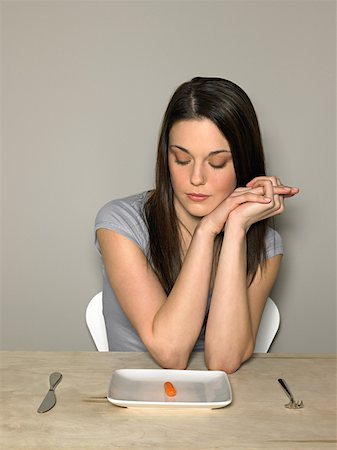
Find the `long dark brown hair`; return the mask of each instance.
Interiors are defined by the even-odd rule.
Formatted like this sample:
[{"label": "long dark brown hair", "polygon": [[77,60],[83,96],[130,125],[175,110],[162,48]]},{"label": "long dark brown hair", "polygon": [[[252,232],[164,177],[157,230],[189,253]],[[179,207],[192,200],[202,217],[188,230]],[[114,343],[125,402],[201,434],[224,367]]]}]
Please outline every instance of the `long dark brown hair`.
[{"label": "long dark brown hair", "polygon": [[[170,177],[168,162],[168,148],[169,134],[172,127],[176,122],[184,120],[198,120],[206,118],[212,121],[222,133],[230,145],[237,181],[237,187],[244,186],[252,179],[257,176],[265,175],[265,166],[263,148],[258,120],[253,106],[247,94],[237,85],[231,81],[220,78],[212,78],[198,77],[180,85],[174,93],[167,107],[162,123],[159,140],[156,167],[155,189],[148,198],[145,207],[145,212],[149,233],[149,255],[153,267],[167,295],[172,288],[181,269],[182,262],[181,238],[178,221],[174,206],[173,190]],[[247,275],[251,281],[256,273],[258,266],[263,264],[265,260],[265,236],[267,225],[267,220],[262,220],[252,225],[247,234]],[[216,237],[213,267],[216,267],[223,237],[223,233]]]}]

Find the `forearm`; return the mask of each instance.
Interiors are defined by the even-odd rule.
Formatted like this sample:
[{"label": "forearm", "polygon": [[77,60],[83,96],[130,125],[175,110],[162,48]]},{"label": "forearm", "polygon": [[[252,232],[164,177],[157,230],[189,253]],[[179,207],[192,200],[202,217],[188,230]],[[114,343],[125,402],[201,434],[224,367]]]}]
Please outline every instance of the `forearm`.
[{"label": "forearm", "polygon": [[246,231],[242,228],[227,222],[216,275],[207,325],[205,339],[205,360],[208,367],[212,369],[220,369],[229,372],[235,371],[243,361],[249,357],[254,347],[251,318],[248,299],[246,244]]},{"label": "forearm", "polygon": [[[172,290],[163,304],[154,317],[152,329],[152,352],[163,360],[171,361],[173,365],[177,365],[174,361],[183,366],[190,354],[200,333],[202,325],[204,321],[208,297],[213,258],[214,237],[199,225],[195,232],[182,266],[180,273]],[[162,351],[167,348],[167,353]]]}]

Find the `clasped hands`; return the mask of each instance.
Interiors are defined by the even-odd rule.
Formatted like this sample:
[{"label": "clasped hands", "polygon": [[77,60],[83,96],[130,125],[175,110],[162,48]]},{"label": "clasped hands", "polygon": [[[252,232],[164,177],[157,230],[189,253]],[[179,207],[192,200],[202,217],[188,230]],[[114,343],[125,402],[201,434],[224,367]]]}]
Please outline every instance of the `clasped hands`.
[{"label": "clasped hands", "polygon": [[211,223],[212,230],[215,235],[220,233],[226,224],[230,223],[235,224],[247,231],[252,224],[265,219],[281,214],[284,210],[284,199],[295,196],[299,191],[297,187],[286,186],[281,183],[280,179],[274,176],[260,176],[254,178],[244,187],[238,187],[216,208],[205,219]]}]

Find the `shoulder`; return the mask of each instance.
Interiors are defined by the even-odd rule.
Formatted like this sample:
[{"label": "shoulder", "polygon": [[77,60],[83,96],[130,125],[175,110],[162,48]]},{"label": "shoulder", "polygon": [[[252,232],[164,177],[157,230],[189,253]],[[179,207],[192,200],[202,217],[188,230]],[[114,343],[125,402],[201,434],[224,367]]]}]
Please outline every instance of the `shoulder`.
[{"label": "shoulder", "polygon": [[274,229],[270,227],[268,227],[266,232],[265,239],[266,259],[268,259],[279,254],[283,254],[283,246],[282,239],[279,233]]},{"label": "shoulder", "polygon": [[95,232],[102,228],[114,231],[134,241],[142,250],[146,250],[148,239],[148,234],[144,211],[144,206],[148,196],[146,191],[141,193],[127,197],[113,200],[105,204],[97,213],[95,221]]},{"label": "shoulder", "polygon": [[110,222],[112,220],[114,221],[117,217],[118,219],[135,220],[139,220],[143,215],[144,206],[147,198],[147,192],[143,192],[138,194],[137,194],[123,198],[111,200],[102,207],[100,209],[97,214],[95,222],[96,225],[102,223]]}]

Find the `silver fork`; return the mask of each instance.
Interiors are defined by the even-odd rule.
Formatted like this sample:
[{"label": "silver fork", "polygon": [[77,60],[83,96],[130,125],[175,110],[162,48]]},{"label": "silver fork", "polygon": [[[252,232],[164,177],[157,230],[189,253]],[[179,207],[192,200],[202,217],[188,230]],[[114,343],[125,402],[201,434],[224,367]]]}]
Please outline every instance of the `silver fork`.
[{"label": "silver fork", "polygon": [[298,409],[303,408],[303,401],[295,401],[293,396],[287,384],[284,379],[279,378],[278,381],[286,393],[290,401],[289,403],[285,404],[285,407],[291,409]]}]

